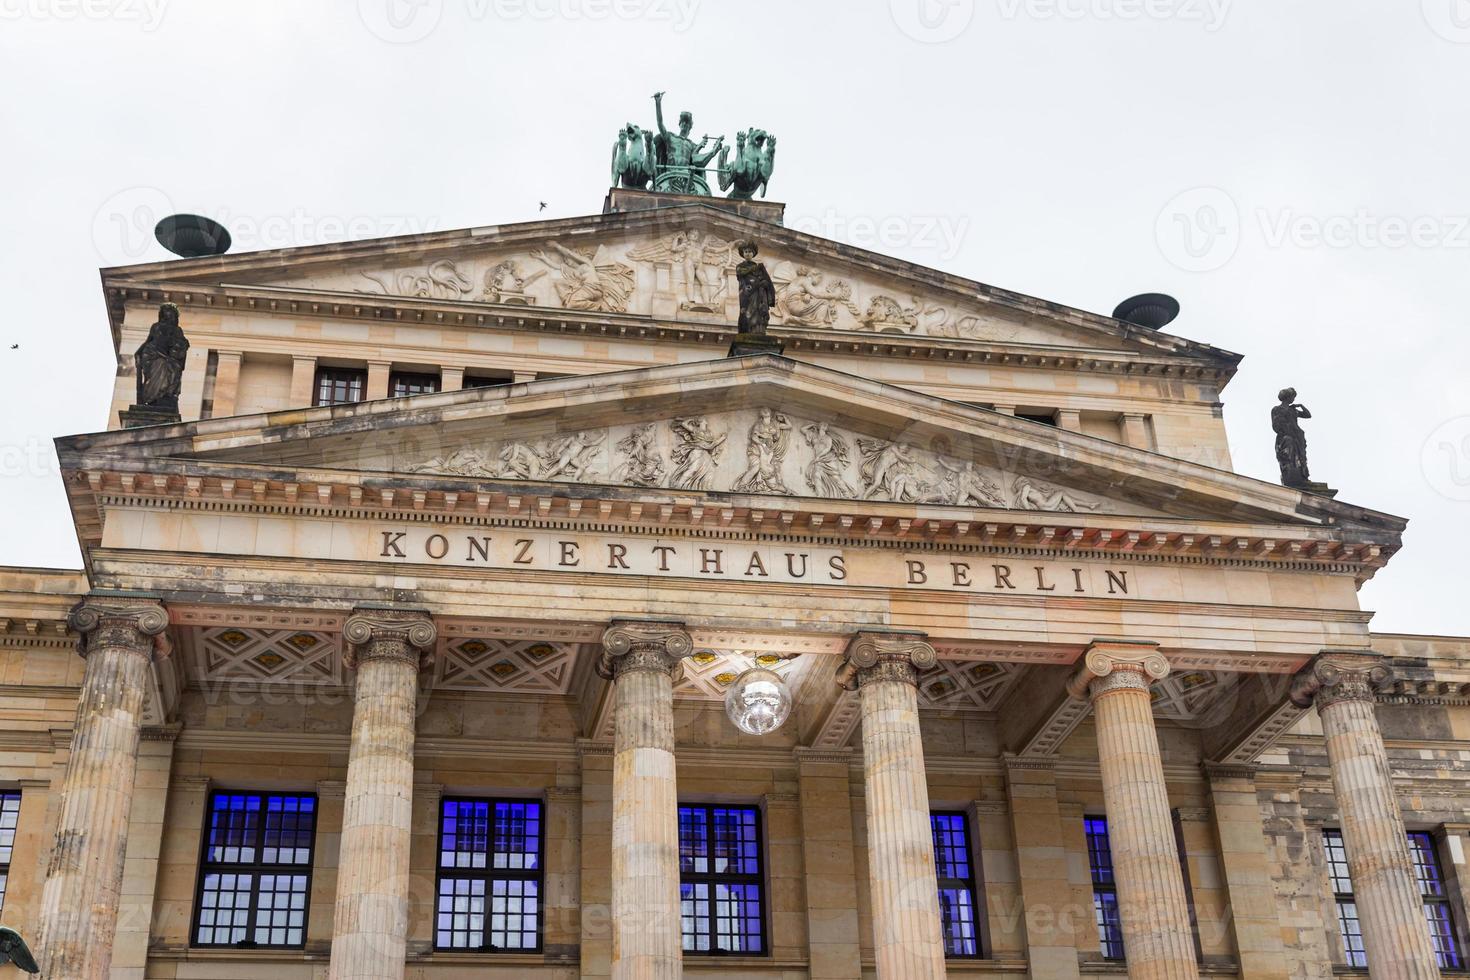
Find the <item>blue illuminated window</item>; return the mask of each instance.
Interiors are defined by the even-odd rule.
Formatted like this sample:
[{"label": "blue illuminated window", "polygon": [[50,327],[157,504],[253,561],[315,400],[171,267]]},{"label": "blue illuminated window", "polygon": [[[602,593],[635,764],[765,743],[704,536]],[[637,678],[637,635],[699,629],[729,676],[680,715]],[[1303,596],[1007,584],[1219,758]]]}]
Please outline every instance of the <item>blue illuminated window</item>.
[{"label": "blue illuminated window", "polygon": [[435,949],[492,952],[540,952],[542,943],[543,807],[539,801],[447,799],[441,803],[435,941]]},{"label": "blue illuminated window", "polygon": [[281,795],[217,792],[211,795],[202,859],[194,928],[194,945],[207,947],[298,948],[304,946],[314,843],[316,797],[309,795]]},{"label": "blue illuminated window", "polygon": [[1458,970],[1463,968],[1463,961],[1456,935],[1455,922],[1439,860],[1431,835],[1426,832],[1409,832],[1408,837],[1419,889],[1424,902],[1424,908],[1438,964],[1441,969]]},{"label": "blue illuminated window", "polygon": [[1084,818],[1089,862],[1093,888],[1095,918],[1103,956],[1110,960],[1124,960],[1125,954],[1107,822],[1104,817],[1089,816]]},{"label": "blue illuminated window", "polygon": [[0,791],[0,909],[2,909],[7,888],[17,827],[21,796],[20,791]]},{"label": "blue illuminated window", "polygon": [[764,890],[761,865],[762,842],[759,814],[757,808],[707,805],[681,805],[679,809],[680,889],[683,949],[686,953],[712,955],[725,954],[764,955],[767,951],[764,930]]},{"label": "blue illuminated window", "polygon": [[980,953],[976,888],[966,815],[960,813],[935,812],[931,814],[931,826],[938,884],[943,943],[946,957],[978,957]]}]

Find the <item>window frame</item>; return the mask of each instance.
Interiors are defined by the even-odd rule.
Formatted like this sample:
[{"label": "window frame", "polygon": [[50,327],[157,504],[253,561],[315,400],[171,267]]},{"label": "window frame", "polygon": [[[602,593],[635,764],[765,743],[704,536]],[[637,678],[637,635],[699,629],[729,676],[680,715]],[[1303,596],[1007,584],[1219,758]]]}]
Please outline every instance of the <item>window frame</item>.
[{"label": "window frame", "polygon": [[[309,791],[278,791],[211,789],[206,799],[190,925],[188,947],[192,949],[265,950],[300,950],[306,947],[309,935],[315,862],[318,856],[316,849],[320,819],[320,801],[317,793]],[[211,863],[208,858],[211,846],[210,832],[215,800],[221,796],[260,797],[262,804],[254,841],[257,854],[263,852],[266,823],[263,818],[271,798],[296,798],[312,800],[312,826],[309,846],[310,860],[305,864],[267,864],[263,861],[226,863]],[[246,928],[248,938],[234,943],[203,943],[199,941],[205,883],[210,873],[249,873],[252,877]],[[266,875],[305,875],[305,900],[301,929],[302,941],[298,944],[280,944],[258,943],[251,937],[256,929],[255,918],[259,910],[260,878]]]},{"label": "window frame", "polygon": [[[359,404],[367,400],[367,392],[368,372],[364,368],[343,367],[324,365],[317,365],[314,376],[312,407],[327,407],[339,405]],[[323,401],[322,396],[323,381],[334,375],[338,377],[332,378],[332,384],[342,383],[348,374],[358,382],[357,389],[361,396],[352,401]]]},{"label": "window frame", "polygon": [[[434,897],[431,923],[433,952],[475,954],[491,956],[526,954],[536,955],[544,953],[546,926],[545,881],[547,816],[548,808],[544,797],[523,797],[447,795],[439,798],[436,807],[436,832]],[[484,945],[479,948],[440,946],[438,922],[442,883],[447,878],[453,880],[483,880],[486,884],[485,926],[481,931],[487,942],[492,931],[489,927],[490,919],[491,885],[496,880],[531,880],[537,883],[537,914],[536,943],[534,947],[501,948]],[[489,808],[488,847],[485,869],[443,867],[445,804],[486,804]],[[493,842],[496,807],[501,804],[512,805],[536,804],[539,808],[536,860],[535,870],[492,867],[495,852]]]},{"label": "window frame", "polygon": [[[767,883],[768,868],[764,823],[766,815],[762,806],[755,804],[693,801],[682,801],[677,804],[677,811],[699,810],[704,812],[711,845],[714,839],[714,825],[713,810],[751,811],[754,815],[755,844],[758,866],[756,874],[734,874],[726,872],[686,872],[680,867],[679,882],[681,893],[681,955],[703,958],[752,957],[768,959],[771,955],[769,889]],[[733,951],[716,948],[715,917],[712,910],[710,917],[710,950],[683,949],[682,887],[686,884],[706,884],[712,887],[719,884],[756,885],[760,908],[760,951]]]},{"label": "window frame", "polygon": [[[431,372],[390,370],[388,384],[388,398],[413,397],[417,395],[441,392],[443,384],[442,375]],[[430,385],[426,390],[397,393],[400,384],[417,386]]]},{"label": "window frame", "polygon": [[[1424,904],[1427,924],[1430,909],[1442,909],[1443,919],[1449,929],[1449,945],[1448,956],[1454,959],[1447,962],[1443,951],[1436,950],[1438,965],[1442,971],[1462,971],[1467,967],[1460,925],[1450,893],[1451,880],[1447,878],[1434,832],[1408,829],[1406,836],[1414,866],[1417,886]],[[1426,878],[1419,872],[1426,867],[1433,872],[1434,882],[1439,888],[1439,895],[1427,893],[1425,887]],[[1422,849],[1414,845],[1414,838],[1423,838]],[[1439,938],[1432,927],[1430,933],[1432,943]],[[1431,864],[1426,865],[1418,859],[1423,854]]]},{"label": "window frame", "polygon": [[[972,924],[975,953],[951,953],[946,947],[945,960],[976,960],[986,958],[986,947],[982,919],[984,912],[979,884],[978,868],[975,855],[974,836],[971,832],[971,821],[969,812],[952,810],[930,810],[931,836],[935,829],[934,818],[958,819],[963,836],[966,860],[970,876],[964,879],[943,877],[938,874],[939,864],[936,854],[935,865],[936,876],[939,891],[947,889],[968,889],[974,920]],[[941,930],[944,926],[942,902],[940,906]]]},{"label": "window frame", "polygon": [[[1118,908],[1116,877],[1111,851],[1111,840],[1110,827],[1106,815],[1084,814],[1083,818],[1090,879],[1094,901],[1094,920],[1098,918],[1099,895],[1112,895],[1111,904],[1117,915],[1117,933],[1116,938],[1103,934],[1102,925],[1098,924],[1099,948],[1104,960],[1108,962],[1126,962],[1126,951],[1121,922],[1121,912]],[[1103,883],[1098,880],[1099,866],[1094,860],[1094,854],[1098,852],[1093,843],[1096,836],[1091,827],[1094,822],[1102,825],[1108,860],[1106,870],[1109,881]],[[1117,954],[1110,953],[1110,948],[1116,945],[1118,950]]]},{"label": "window frame", "polygon": [[[0,912],[3,912],[5,900],[8,894],[9,878],[14,862],[14,851],[24,790],[18,788],[0,788],[0,813],[14,813],[14,827],[0,827],[0,851],[9,851],[7,858],[0,862]],[[12,799],[16,802],[12,810],[8,805]],[[4,842],[4,836],[8,833],[10,841]]]}]

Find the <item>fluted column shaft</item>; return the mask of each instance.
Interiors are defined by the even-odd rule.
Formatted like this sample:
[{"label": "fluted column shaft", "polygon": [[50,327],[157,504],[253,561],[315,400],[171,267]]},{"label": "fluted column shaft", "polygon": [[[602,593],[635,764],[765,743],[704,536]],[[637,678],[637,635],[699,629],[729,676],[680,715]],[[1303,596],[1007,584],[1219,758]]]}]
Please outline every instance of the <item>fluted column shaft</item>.
[{"label": "fluted column shaft", "polygon": [[1099,761],[1128,972],[1132,980],[1195,980],[1199,976],[1185,893],[1150,696],[1150,683],[1168,675],[1168,662],[1150,645],[1092,644],[1076,684],[1085,689],[1093,704]]},{"label": "fluted column shaft", "polygon": [[693,651],[689,633],[678,623],[615,622],[604,634],[604,653],[598,669],[614,683],[615,738],[613,768],[612,874],[613,947],[611,973],[613,980],[678,980],[682,975],[682,933],[680,915],[678,812],[673,722],[673,684],[681,659]]},{"label": "fluted column shaft", "polygon": [[63,786],[59,822],[43,889],[37,953],[46,980],[104,980],[109,974],[115,937],[145,695],[152,658],[168,622],[165,610],[155,602],[100,601],[86,600],[71,611],[70,627],[81,636],[78,648],[87,661]]},{"label": "fluted column shaft", "polygon": [[859,691],[864,770],[867,841],[876,967],[879,980],[927,980],[946,976],[929,803],[918,713],[917,684],[919,671],[934,666],[938,659],[931,645],[913,636],[861,634],[849,646],[843,679]]},{"label": "fluted column shaft", "polygon": [[1293,698],[1303,707],[1314,703],[1321,719],[1334,789],[1342,820],[1342,833],[1371,976],[1388,980],[1427,980],[1440,977],[1408,846],[1405,827],[1393,788],[1390,766],[1374,710],[1377,689],[1390,681],[1391,673],[1375,654],[1322,654],[1299,676]]},{"label": "fluted column shaft", "polygon": [[374,611],[356,614],[344,625],[344,638],[349,645],[348,663],[357,671],[350,753],[345,792],[329,977],[333,980],[403,980],[407,941],[416,700],[422,652],[431,648],[437,633],[425,613]]}]

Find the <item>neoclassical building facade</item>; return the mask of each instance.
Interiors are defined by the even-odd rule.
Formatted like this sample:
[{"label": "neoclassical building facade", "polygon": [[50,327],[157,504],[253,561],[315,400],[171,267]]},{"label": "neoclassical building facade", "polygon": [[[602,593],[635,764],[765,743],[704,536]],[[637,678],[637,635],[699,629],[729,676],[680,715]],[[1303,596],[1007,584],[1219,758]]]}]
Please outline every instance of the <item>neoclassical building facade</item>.
[{"label": "neoclassical building facade", "polygon": [[[1400,549],[1404,519],[1232,472],[1220,401],[1240,357],[1150,328],[1020,295],[785,229],[779,205],[614,191],[598,216],[103,270],[102,281],[119,370],[109,426],[57,442],[83,569],[0,568],[0,838],[1,922],[24,933],[55,980],[545,977],[933,978],[946,976],[1194,978],[1432,977],[1462,975],[1470,883],[1470,639],[1375,634],[1357,593]],[[170,303],[188,340],[176,419],[139,417],[134,355]],[[754,241],[775,286],[771,351],[734,357],[737,242]],[[775,731],[746,735],[725,711],[728,692],[751,669],[779,675],[792,710]]]}]

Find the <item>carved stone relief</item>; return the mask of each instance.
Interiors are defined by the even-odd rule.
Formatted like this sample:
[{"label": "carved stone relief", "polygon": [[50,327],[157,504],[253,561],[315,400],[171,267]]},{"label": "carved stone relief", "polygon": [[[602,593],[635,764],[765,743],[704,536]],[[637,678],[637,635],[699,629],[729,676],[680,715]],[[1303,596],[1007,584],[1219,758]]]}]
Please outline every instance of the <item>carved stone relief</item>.
[{"label": "carved stone relief", "polygon": [[[424,461],[408,460],[399,465],[408,472],[519,480],[609,484],[654,488],[919,503],[1071,513],[1103,510],[1106,502],[1020,474],[1008,473],[935,449],[841,431],[826,422],[800,419],[769,407],[712,416],[696,416],[584,431],[534,440],[513,440],[465,448]],[[742,440],[743,453],[728,451],[731,437]]]},{"label": "carved stone relief", "polygon": [[361,273],[361,275],[375,283],[385,295],[392,295],[445,300],[457,300],[463,298],[473,291],[472,281],[460,271],[455,262],[448,260],[440,260],[432,263],[422,272]]}]

